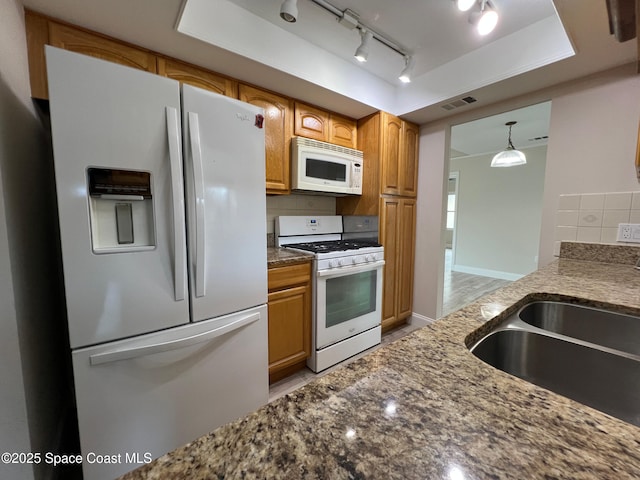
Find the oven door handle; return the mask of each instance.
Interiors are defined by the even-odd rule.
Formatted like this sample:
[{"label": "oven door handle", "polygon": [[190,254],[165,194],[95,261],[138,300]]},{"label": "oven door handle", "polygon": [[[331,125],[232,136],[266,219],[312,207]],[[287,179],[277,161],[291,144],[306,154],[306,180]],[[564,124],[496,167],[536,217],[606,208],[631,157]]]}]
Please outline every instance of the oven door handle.
[{"label": "oven door handle", "polygon": [[335,276],[335,277],[359,273],[366,271],[374,270],[380,268],[385,264],[385,260],[380,260],[375,262],[360,264],[355,266],[351,266],[341,267],[323,270],[319,270],[317,273],[317,277],[324,277]]}]

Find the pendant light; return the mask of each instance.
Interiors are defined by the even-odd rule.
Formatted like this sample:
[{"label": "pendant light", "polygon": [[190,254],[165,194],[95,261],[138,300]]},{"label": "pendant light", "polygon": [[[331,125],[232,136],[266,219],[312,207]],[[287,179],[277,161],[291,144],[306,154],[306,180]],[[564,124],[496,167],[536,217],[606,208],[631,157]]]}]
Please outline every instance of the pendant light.
[{"label": "pendant light", "polygon": [[504,124],[509,127],[508,142],[506,149],[494,156],[491,162],[491,167],[508,167],[526,164],[526,158],[524,154],[513,146],[511,138],[511,134],[512,126],[516,124],[516,121],[509,121]]}]

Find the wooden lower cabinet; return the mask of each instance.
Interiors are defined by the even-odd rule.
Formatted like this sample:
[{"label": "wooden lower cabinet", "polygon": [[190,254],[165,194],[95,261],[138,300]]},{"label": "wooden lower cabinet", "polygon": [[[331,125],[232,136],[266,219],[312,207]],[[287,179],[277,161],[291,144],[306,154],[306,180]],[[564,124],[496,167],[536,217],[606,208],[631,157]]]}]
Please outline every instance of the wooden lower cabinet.
[{"label": "wooden lower cabinet", "polygon": [[381,198],[380,238],[385,250],[385,259],[382,314],[382,331],[386,331],[406,322],[412,311],[415,246],[416,211],[416,199],[390,196]]},{"label": "wooden lower cabinet", "polygon": [[305,367],[307,358],[311,355],[311,297],[312,293],[311,278],[311,262],[270,268],[268,272],[268,341],[269,363],[269,380],[271,384]]}]

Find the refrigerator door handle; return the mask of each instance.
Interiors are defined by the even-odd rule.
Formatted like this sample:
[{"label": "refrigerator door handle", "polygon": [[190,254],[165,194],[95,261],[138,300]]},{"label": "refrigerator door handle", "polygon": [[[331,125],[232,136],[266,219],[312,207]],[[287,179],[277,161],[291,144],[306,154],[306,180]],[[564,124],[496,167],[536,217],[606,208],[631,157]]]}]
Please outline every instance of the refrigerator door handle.
[{"label": "refrigerator door handle", "polygon": [[173,213],[174,247],[174,280],[175,300],[180,301],[185,299],[186,291],[186,282],[185,278],[186,262],[186,241],[184,227],[185,223],[183,201],[184,198],[182,176],[182,169],[179,125],[178,120],[178,112],[176,108],[166,106],[166,115],[168,135]]},{"label": "refrigerator door handle", "polygon": [[195,297],[201,297],[206,294],[205,283],[205,244],[206,240],[205,235],[205,204],[204,185],[203,168],[198,114],[194,112],[189,112],[188,116],[192,158],[195,196],[195,212],[196,220],[195,224],[196,236],[195,255],[196,259],[195,272]]},{"label": "refrigerator door handle", "polygon": [[220,327],[187,337],[174,340],[130,348],[118,349],[101,353],[94,354],[89,357],[90,365],[95,366],[103,364],[166,352],[188,347],[204,342],[210,341],[225,334],[232,332],[241,328],[260,319],[260,313],[256,312]]}]

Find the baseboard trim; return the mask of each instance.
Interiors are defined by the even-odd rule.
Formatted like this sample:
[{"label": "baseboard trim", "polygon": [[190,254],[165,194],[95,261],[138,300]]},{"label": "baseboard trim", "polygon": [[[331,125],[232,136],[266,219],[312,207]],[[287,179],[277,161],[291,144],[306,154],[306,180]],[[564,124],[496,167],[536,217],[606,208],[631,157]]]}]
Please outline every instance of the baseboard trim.
[{"label": "baseboard trim", "polygon": [[517,274],[509,272],[499,271],[466,266],[457,264],[452,266],[452,271],[457,272],[470,274],[488,277],[505,280],[514,281],[518,280],[526,275],[522,274]]},{"label": "baseboard trim", "polygon": [[435,322],[435,320],[431,318],[412,312],[411,316],[409,317],[408,322],[409,324],[414,325],[421,327],[426,326],[430,324]]}]

